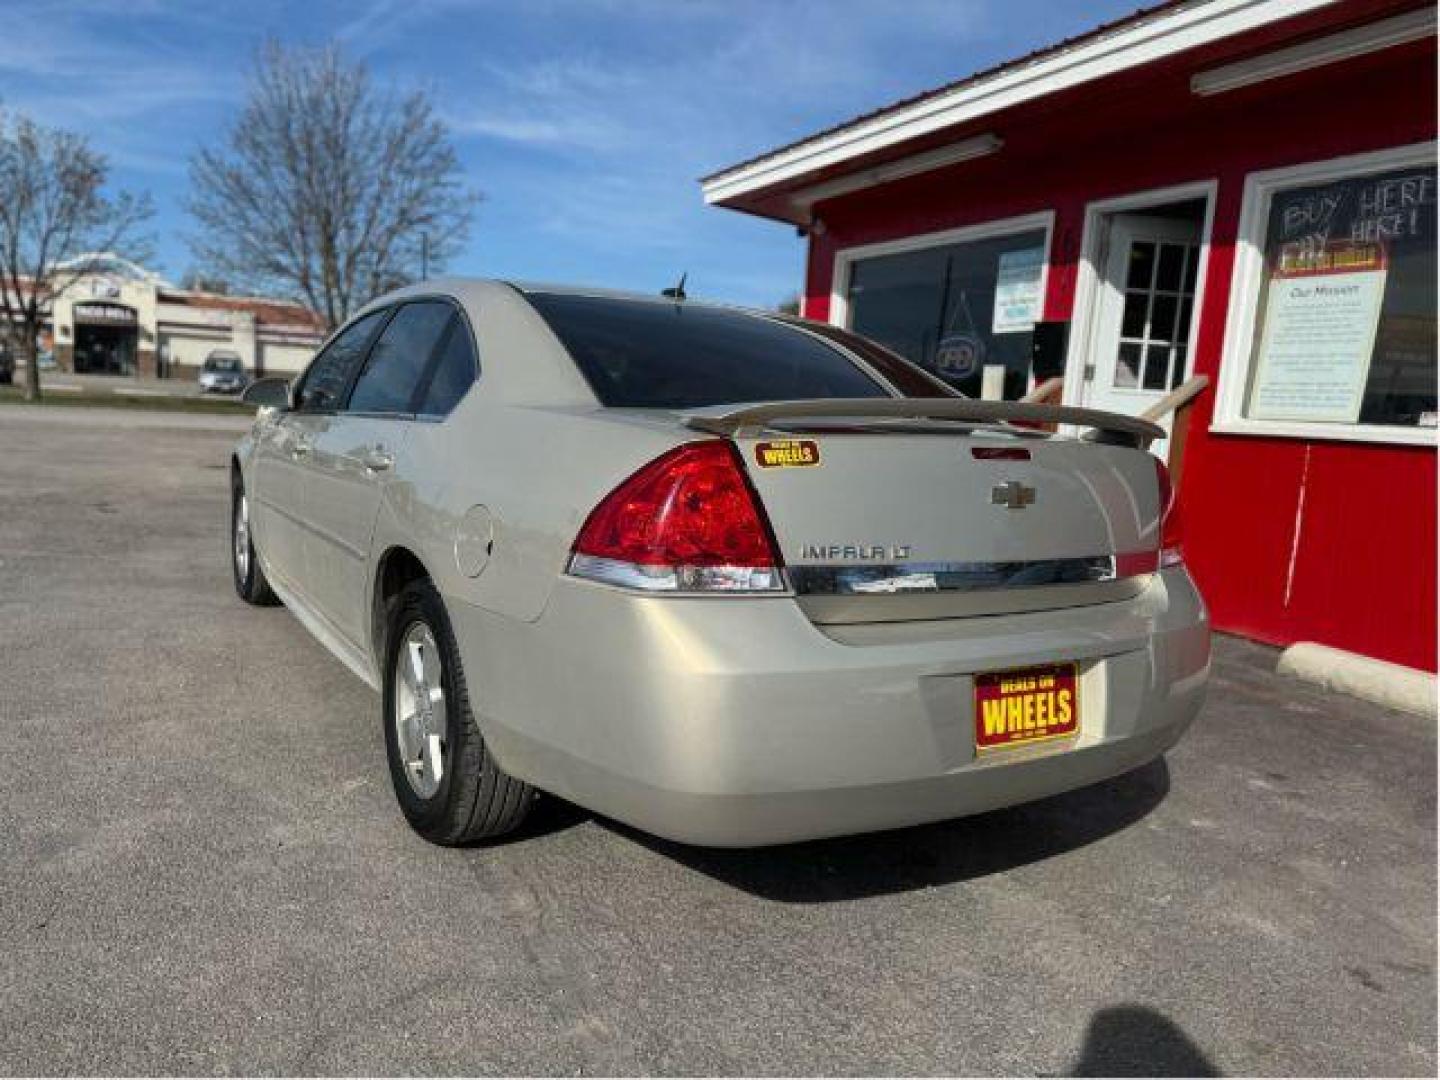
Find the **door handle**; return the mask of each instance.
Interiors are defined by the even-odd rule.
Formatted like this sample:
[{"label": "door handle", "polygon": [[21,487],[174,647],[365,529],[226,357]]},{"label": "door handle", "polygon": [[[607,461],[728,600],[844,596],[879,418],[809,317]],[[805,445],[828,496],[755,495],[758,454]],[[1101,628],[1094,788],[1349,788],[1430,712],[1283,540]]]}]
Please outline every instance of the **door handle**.
[{"label": "door handle", "polygon": [[377,447],[366,450],[361,456],[361,461],[366,471],[372,473],[386,471],[392,468],[394,464],[394,455],[382,448]]}]

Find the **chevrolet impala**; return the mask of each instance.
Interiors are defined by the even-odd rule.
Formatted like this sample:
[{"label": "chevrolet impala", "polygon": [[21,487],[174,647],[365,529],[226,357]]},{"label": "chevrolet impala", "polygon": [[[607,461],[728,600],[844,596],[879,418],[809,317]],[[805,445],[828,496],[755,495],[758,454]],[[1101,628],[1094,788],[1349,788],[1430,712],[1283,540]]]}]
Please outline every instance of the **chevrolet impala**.
[{"label": "chevrolet impala", "polygon": [[686,299],[448,279],[407,288],[373,302],[336,331],[298,380],[261,379],[245,391],[258,416],[234,454],[231,472],[232,570],[238,595],[251,604],[280,603],[379,696],[389,771],[402,814],[423,837],[446,845],[499,836],[519,826],[540,790],[665,837],[714,846],[752,846],[904,826],[1013,805],[1097,782],[1155,759],[1178,740],[1200,708],[1209,667],[1208,615],[1182,560],[1167,468],[1146,449],[1162,430],[1134,417],[1077,408],[969,399],[877,343],[825,324]]}]

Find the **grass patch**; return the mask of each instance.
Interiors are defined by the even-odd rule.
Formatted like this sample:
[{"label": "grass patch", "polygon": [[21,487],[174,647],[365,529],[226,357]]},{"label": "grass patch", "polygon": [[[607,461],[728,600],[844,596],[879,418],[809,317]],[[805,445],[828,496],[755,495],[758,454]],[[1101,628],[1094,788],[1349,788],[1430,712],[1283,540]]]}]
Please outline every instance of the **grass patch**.
[{"label": "grass patch", "polygon": [[245,405],[236,400],[123,393],[119,392],[98,393],[89,391],[45,391],[42,384],[42,399],[38,402],[26,402],[23,389],[18,386],[0,386],[0,405],[12,405],[35,408],[52,407],[99,407],[141,409],[151,411],[218,414],[238,416],[252,415],[255,407]]}]

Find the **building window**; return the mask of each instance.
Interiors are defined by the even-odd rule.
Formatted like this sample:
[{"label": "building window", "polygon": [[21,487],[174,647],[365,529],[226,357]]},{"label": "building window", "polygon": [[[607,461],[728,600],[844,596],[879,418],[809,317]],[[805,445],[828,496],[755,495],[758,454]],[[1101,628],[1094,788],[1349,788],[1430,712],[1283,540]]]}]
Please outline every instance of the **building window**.
[{"label": "building window", "polygon": [[1437,419],[1436,176],[1434,148],[1431,144],[1255,175],[1248,182],[1239,242],[1216,430],[1398,442],[1433,442]]},{"label": "building window", "polygon": [[1020,398],[1028,389],[1033,324],[1040,318],[1048,246],[1049,214],[841,252],[837,265],[836,321],[885,345],[969,395],[981,397],[987,367],[1002,382],[1004,398]]}]

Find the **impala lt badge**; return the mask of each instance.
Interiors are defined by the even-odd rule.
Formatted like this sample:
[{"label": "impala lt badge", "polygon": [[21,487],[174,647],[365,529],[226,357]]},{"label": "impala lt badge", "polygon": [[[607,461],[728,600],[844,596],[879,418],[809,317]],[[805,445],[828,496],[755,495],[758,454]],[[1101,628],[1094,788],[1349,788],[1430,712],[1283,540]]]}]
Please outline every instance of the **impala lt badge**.
[{"label": "impala lt badge", "polygon": [[992,487],[990,499],[992,505],[1003,506],[1011,510],[1021,510],[1034,503],[1037,490],[1018,481],[1010,480]]},{"label": "impala lt badge", "polygon": [[911,558],[912,545],[906,544],[881,545],[877,544],[803,544],[800,550],[800,558],[809,560],[826,559],[833,561],[883,561],[898,562]]}]

